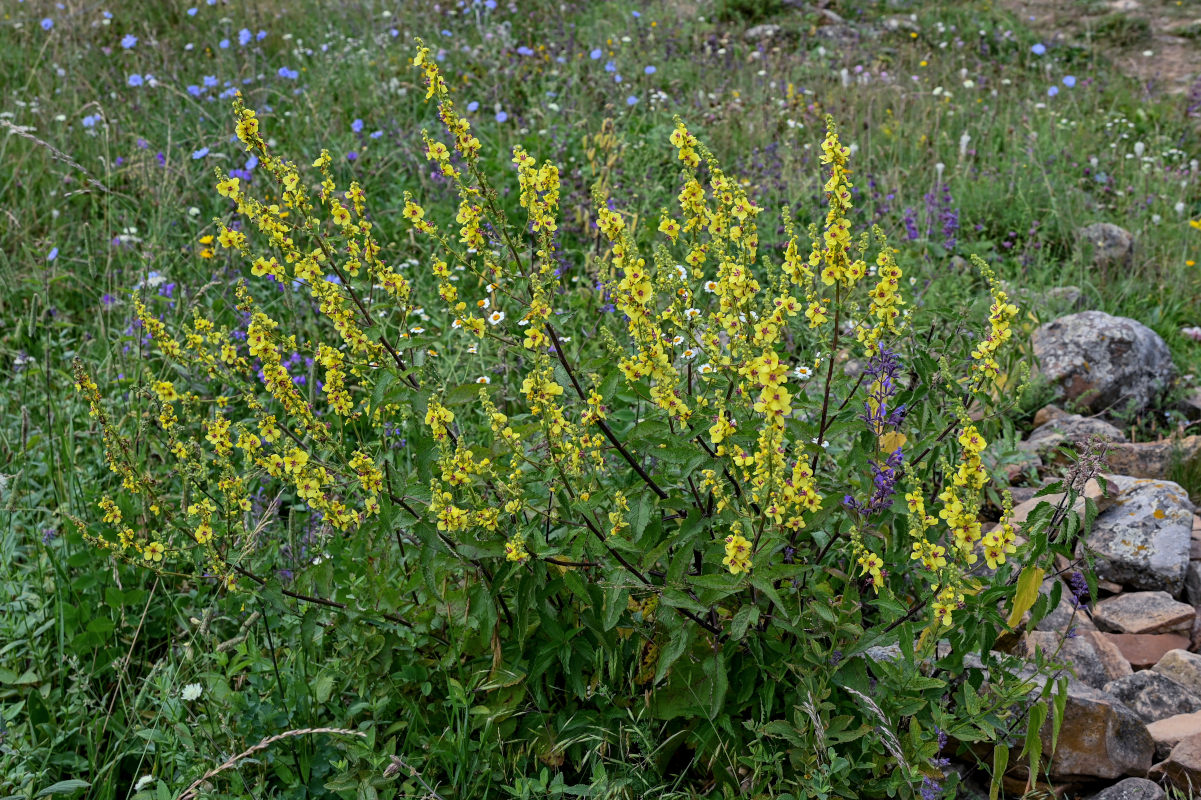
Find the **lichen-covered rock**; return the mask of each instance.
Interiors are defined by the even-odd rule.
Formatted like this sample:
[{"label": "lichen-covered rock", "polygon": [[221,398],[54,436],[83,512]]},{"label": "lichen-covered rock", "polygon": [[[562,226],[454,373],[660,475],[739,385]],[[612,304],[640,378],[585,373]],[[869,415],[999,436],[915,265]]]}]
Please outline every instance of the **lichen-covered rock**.
[{"label": "lichen-covered rock", "polygon": [[[1115,779],[1120,777],[1145,775],[1152,762],[1154,751],[1154,743],[1145,725],[1134,712],[1113,696],[1072,679],[1068,684],[1064,716],[1058,742],[1049,766],[1050,777],[1054,782],[1084,779]],[[1040,731],[1045,753],[1050,752],[1052,722],[1049,718]]]},{"label": "lichen-covered rock", "polygon": [[1058,386],[1067,400],[1083,405],[1092,413],[1132,406],[1137,410],[1144,409],[1159,399],[1170,384],[1175,369],[1168,346],[1153,330],[1132,319],[1114,316],[1098,311],[1086,311],[1059,318],[1038,328],[1033,335],[1033,350],[1043,375]]},{"label": "lichen-covered rock", "polygon": [[1193,506],[1184,490],[1176,483],[1116,476],[1110,479],[1111,490],[1117,493],[1114,504],[1099,514],[1092,530],[1080,544],[1095,553],[1097,575],[1135,589],[1163,590],[1176,597],[1182,593],[1189,558]]},{"label": "lichen-covered rock", "polygon": [[1082,246],[1091,252],[1091,262],[1094,267],[1101,268],[1132,263],[1134,248],[1134,236],[1116,224],[1101,222],[1082,227],[1076,234]]},{"label": "lichen-covered rock", "polygon": [[1153,667],[1153,671],[1164,675],[1181,684],[1196,694],[1201,695],[1201,656],[1183,649],[1175,649],[1165,654]]},{"label": "lichen-covered rock", "polygon": [[1123,780],[1112,786],[1107,788],[1092,796],[1089,800],[1164,800],[1166,793],[1159,785],[1152,781],[1143,778],[1132,777]]},{"label": "lichen-covered rock", "polygon": [[1100,630],[1118,633],[1138,634],[1179,633],[1187,634],[1191,629],[1197,611],[1190,605],[1173,600],[1167,592],[1132,592],[1118,595],[1100,601],[1094,606],[1093,616],[1094,622]]},{"label": "lichen-covered rock", "polygon": [[1073,638],[1064,639],[1060,633],[1047,631],[1030,631],[1025,636],[1025,651],[1027,656],[1032,657],[1036,650],[1040,650],[1049,657],[1054,655],[1054,661],[1067,663],[1071,667],[1079,681],[1089,686],[1100,689],[1110,682],[1133,674],[1131,666],[1115,645],[1095,631],[1086,631]]},{"label": "lichen-covered rock", "polygon": [[[1051,455],[1063,444],[1071,445],[1076,442],[1086,440],[1091,436],[1097,436],[1108,442],[1123,443],[1127,441],[1126,437],[1118,428],[1101,419],[1073,414],[1064,414],[1053,419],[1033,430],[1021,445],[1022,449],[1032,451],[1041,456]],[[1114,472],[1129,474],[1120,469],[1111,468]]]},{"label": "lichen-covered rock", "polygon": [[1118,698],[1144,722],[1149,724],[1178,714],[1201,711],[1201,697],[1165,675],[1149,670],[1145,670],[1111,681],[1102,688],[1105,692]]},{"label": "lichen-covered rock", "polygon": [[1106,451],[1106,461],[1108,469],[1115,473],[1132,477],[1162,479],[1168,476],[1174,464],[1188,461],[1201,455],[1201,436],[1193,435],[1178,439],[1139,443],[1126,443],[1124,437]]}]

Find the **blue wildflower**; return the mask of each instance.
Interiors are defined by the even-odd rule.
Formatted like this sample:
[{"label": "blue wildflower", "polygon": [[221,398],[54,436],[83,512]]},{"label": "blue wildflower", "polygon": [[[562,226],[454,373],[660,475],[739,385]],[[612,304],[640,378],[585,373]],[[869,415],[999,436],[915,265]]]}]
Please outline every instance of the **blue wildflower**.
[{"label": "blue wildflower", "polygon": [[132,34],[126,34],[122,39],[120,43],[122,48],[127,49],[131,49],[135,47],[139,41],[138,37]]}]

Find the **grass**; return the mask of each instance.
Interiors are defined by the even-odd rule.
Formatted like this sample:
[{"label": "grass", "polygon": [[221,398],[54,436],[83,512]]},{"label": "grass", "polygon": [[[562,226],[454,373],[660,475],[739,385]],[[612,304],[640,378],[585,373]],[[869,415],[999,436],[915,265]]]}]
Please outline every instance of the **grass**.
[{"label": "grass", "polygon": [[[212,189],[214,167],[249,168],[230,142],[229,90],[238,87],[267,120],[281,152],[313,155],[326,146],[382,209],[377,226],[397,261],[414,253],[400,213],[402,191],[433,197],[442,190],[419,151],[421,129],[433,122],[408,61],[416,35],[440,48],[489,152],[517,143],[564,166],[563,236],[583,282],[591,276],[590,186],[603,176],[624,206],[649,219],[671,198],[633,193],[650,176],[673,174],[666,138],[677,113],[739,174],[759,188],[758,204],[820,214],[814,144],[824,113],[834,114],[858,152],[856,205],[899,244],[898,260],[929,303],[958,303],[979,290],[975,279],[947,268],[951,256],[980,253],[1010,282],[1031,292],[1074,283],[1097,308],[1142,320],[1167,340],[1183,375],[1201,374],[1201,347],[1178,332],[1196,323],[1201,233],[1186,224],[1201,215],[1197,113],[1184,96],[1151,95],[1084,44],[1051,44],[993,3],[842,3],[837,11],[859,32],[855,42],[837,46],[819,36],[818,20],[778,4],[659,2],[468,4],[436,10],[425,2],[212,4],[132,0],[111,9],[31,1],[6,7],[0,52],[1,128],[0,338],[0,796],[33,797],[44,791],[101,798],[129,797],[139,776],[155,776],[141,796],[171,796],[209,767],[281,730],[342,723],[367,708],[396,715],[386,734],[350,748],[331,736],[295,737],[222,775],[222,791],[301,797],[329,793],[325,784],[348,772],[369,783],[384,773],[389,753],[422,752],[422,768],[443,797],[547,796],[554,778],[522,773],[518,764],[556,765],[552,741],[481,774],[467,768],[484,748],[501,748],[501,731],[478,725],[460,688],[472,677],[437,665],[400,663],[382,633],[362,644],[325,635],[314,614],[281,594],[248,609],[198,583],[106,561],[71,531],[66,515],[92,516],[98,495],[113,484],[96,434],[72,389],[71,358],[88,362],[109,399],[145,392],[148,368],[127,299],[136,286],[150,286],[181,316],[192,306],[220,306],[241,268],[202,243],[223,208]],[[653,753],[648,721],[631,718],[619,734],[562,726],[558,738],[590,745],[609,780],[595,796],[685,792],[672,781],[672,753]],[[1099,272],[1083,260],[1074,231],[1093,221],[1117,221],[1139,241],[1131,269]],[[1095,28],[1097,38],[1131,46],[1147,34],[1136,18],[1114,17]],[[792,35],[757,45],[741,37],[745,26],[776,22]],[[330,703],[335,685],[362,698],[348,709]],[[419,780],[407,774],[378,788],[420,791]],[[1028,331],[1051,312],[1034,301],[1024,322]],[[881,22],[896,14],[915,18],[892,33]],[[191,682],[205,687],[196,704],[179,697]],[[302,547],[304,530],[288,529],[287,542]],[[487,166],[498,176],[507,166],[500,156]],[[419,702],[400,689],[417,685]]]}]

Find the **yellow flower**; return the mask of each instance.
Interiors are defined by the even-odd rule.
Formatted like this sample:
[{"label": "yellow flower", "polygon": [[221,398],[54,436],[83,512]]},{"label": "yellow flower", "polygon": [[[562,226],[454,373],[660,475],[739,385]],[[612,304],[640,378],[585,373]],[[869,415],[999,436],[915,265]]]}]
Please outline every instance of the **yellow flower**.
[{"label": "yellow flower", "polygon": [[736,532],[725,539],[725,551],[726,555],[722,563],[729,569],[730,573],[736,575],[742,572],[749,572],[752,566],[751,555],[751,542]]},{"label": "yellow flower", "polygon": [[147,545],[143,551],[143,558],[149,562],[158,562],[162,561],[165,551],[165,547],[160,543],[156,541]]}]

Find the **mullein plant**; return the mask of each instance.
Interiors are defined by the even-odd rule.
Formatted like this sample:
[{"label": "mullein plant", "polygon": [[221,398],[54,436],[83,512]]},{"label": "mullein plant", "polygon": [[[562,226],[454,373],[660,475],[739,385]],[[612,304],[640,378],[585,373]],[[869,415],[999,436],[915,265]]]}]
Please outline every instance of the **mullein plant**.
[{"label": "mullein plant", "polygon": [[[592,313],[560,279],[559,170],[518,146],[510,151],[516,203],[506,204],[486,173],[482,143],[458,109],[431,53],[420,45],[414,59],[442,129],[424,134],[425,156],[456,194],[448,213],[405,192],[400,210],[425,264],[410,275],[389,263],[359,183],[338,186],[328,151],[303,168],[272,153],[255,112],[235,100],[236,136],[275,184],[273,197],[255,197],[238,177],[217,173],[215,187],[240,222],[217,220],[216,244],[246,264],[235,294],[245,336],[199,312],[172,329],[139,297],[135,312],[175,381],[157,377],[144,394],[153,444],[136,448],[110,417],[101,393],[81,363],[75,370],[124,493],[100,499],[97,525],[80,525],[87,539],[117,558],[208,578],[222,591],[261,591],[271,584],[269,556],[254,548],[252,497],[280,493],[323,524],[325,564],[293,575],[289,597],[392,621],[398,644],[440,662],[478,666],[481,697],[517,674],[527,691],[489,696],[505,739],[530,742],[563,710],[640,707],[663,723],[664,740],[684,732],[697,782],[743,780],[730,758],[755,742],[781,753],[772,774],[799,797],[909,794],[944,775],[930,772],[944,741],[1001,740],[1012,731],[1011,705],[1030,690],[995,664],[991,680],[952,681],[967,651],[986,651],[1006,623],[1035,603],[1023,589],[1053,554],[1053,536],[1010,523],[984,524],[990,415],[1013,388],[1004,361],[1017,310],[983,262],[989,317],[969,344],[957,333],[936,346],[915,325],[897,255],[879,228],[853,236],[850,155],[831,119],[821,146],[827,214],[803,233],[785,208],[782,258],[760,245],[760,208],[680,119],[667,139],[681,178],[673,199],[640,231],[600,185],[593,196],[606,254],[593,279],[614,310]],[[324,321],[324,335],[306,335],[278,302],[276,285],[303,287]],[[451,353],[503,368],[500,379],[477,387],[450,378]],[[410,337],[410,318],[425,305],[442,308],[440,340]],[[311,358],[320,389],[301,389],[285,358],[298,351]],[[874,645],[897,645],[904,656],[897,664],[860,658]],[[389,444],[403,430],[407,448]]]}]

